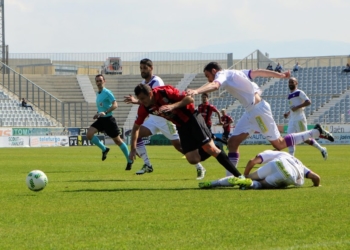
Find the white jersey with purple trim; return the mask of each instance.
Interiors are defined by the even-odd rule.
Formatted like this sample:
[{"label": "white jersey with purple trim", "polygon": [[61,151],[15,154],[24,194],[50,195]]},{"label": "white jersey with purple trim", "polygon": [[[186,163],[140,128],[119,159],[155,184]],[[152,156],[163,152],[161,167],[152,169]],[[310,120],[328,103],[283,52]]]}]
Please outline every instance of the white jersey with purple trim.
[{"label": "white jersey with purple trim", "polygon": [[[310,171],[307,167],[303,165],[303,163],[293,156],[285,152],[281,151],[266,150],[258,154],[258,155],[262,160],[262,164],[265,164],[272,161],[275,162],[281,162],[283,167],[290,175],[294,182],[294,185],[299,186],[303,185],[304,183],[304,178]],[[284,176],[283,169],[279,169]]]},{"label": "white jersey with purple trim", "polygon": [[302,120],[306,120],[306,117],[304,111],[305,108],[304,107],[297,110],[293,112],[291,109],[292,108],[301,104],[310,99],[308,97],[302,90],[299,89],[297,89],[288,95],[288,99],[289,103],[290,111],[289,119],[295,121]]},{"label": "white jersey with purple trim", "polygon": [[251,77],[250,76],[251,70],[221,70],[216,73],[214,81],[219,83],[222,86],[234,97],[239,100],[239,101],[247,111],[254,105],[255,101],[255,93],[261,94],[261,91],[257,84],[251,81]]},{"label": "white jersey with purple trim", "polygon": [[149,82],[147,84],[145,81],[145,79],[140,83],[145,84],[149,85],[152,89],[156,87],[163,86],[165,85],[163,81],[160,77],[153,75]]}]

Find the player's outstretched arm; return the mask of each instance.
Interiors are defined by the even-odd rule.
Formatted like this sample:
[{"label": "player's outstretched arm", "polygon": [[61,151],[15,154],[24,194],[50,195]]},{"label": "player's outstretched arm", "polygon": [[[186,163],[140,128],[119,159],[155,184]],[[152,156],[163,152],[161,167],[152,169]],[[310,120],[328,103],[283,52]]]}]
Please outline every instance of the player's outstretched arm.
[{"label": "player's outstretched arm", "polygon": [[256,70],[251,70],[250,75],[251,78],[253,79],[257,77],[263,77],[280,78],[290,78],[291,74],[290,75],[290,71],[286,71],[281,73],[274,71],[267,70],[263,69],[258,69]]},{"label": "player's outstretched arm", "polygon": [[134,123],[131,134],[131,147],[129,155],[129,159],[133,161],[136,159],[137,151],[136,153],[137,141],[139,134],[140,125]]},{"label": "player's outstretched arm", "polygon": [[187,95],[193,96],[194,95],[205,93],[211,92],[215,91],[219,89],[220,85],[218,82],[214,81],[215,82],[208,82],[202,86],[194,90],[190,89],[189,89],[186,91]]},{"label": "player's outstretched arm", "polygon": [[249,174],[251,170],[256,164],[260,164],[262,161],[261,157],[260,156],[256,156],[256,157],[249,160],[245,168],[244,175],[245,176],[247,177]]},{"label": "player's outstretched arm", "polygon": [[133,96],[131,94],[127,96],[124,96],[124,102],[128,104],[140,104],[138,99],[137,99]]},{"label": "player's outstretched arm", "polygon": [[189,104],[194,102],[194,99],[190,96],[185,96],[183,99],[175,103],[167,105],[164,105],[159,108],[159,111],[163,113],[171,112],[173,110],[177,108],[181,108],[187,106]]},{"label": "player's outstretched arm", "polygon": [[311,179],[315,187],[321,186],[320,185],[320,176],[315,173],[311,171],[310,171],[306,177],[306,178]]}]

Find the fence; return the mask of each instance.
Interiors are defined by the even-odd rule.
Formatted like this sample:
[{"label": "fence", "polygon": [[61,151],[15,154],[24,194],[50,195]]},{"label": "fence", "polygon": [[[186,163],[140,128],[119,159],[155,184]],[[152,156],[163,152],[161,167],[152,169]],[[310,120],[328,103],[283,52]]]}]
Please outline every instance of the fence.
[{"label": "fence", "polygon": [[0,79],[2,88],[6,89],[15,99],[24,98],[35,106],[37,110],[41,111],[42,115],[46,115],[55,120],[55,122],[58,126],[71,127],[73,126],[78,127],[84,127],[88,126],[90,117],[89,114],[89,105],[85,102],[63,102],[52,95],[25,77],[4,64],[0,62],[1,68],[1,77]]},{"label": "fence", "polygon": [[139,75],[139,61],[144,58],[149,58],[154,62],[154,74],[170,74],[197,73],[202,72],[203,66],[210,61],[217,61],[228,67],[233,64],[227,66],[229,54],[225,53],[181,53],[159,52],[108,52],[103,53],[9,53],[8,65],[17,71],[22,74],[84,74],[93,75],[101,72],[102,67],[108,57],[120,57],[122,62],[122,74],[127,75]]}]

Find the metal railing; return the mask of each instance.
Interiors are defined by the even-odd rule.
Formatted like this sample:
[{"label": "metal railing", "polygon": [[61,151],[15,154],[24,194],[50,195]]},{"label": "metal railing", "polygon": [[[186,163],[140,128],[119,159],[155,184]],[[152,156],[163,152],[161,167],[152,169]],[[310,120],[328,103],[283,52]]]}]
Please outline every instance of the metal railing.
[{"label": "metal railing", "polygon": [[90,118],[89,113],[89,106],[87,102],[63,102],[30,80],[6,65],[0,62],[1,77],[0,78],[0,84],[7,93],[12,95],[12,98],[17,98],[20,102],[20,98],[24,98],[34,106],[36,110],[42,112],[42,116],[49,116],[54,122],[58,126],[70,127],[75,126],[80,127],[84,127],[88,126]]},{"label": "metal railing", "polygon": [[227,64],[228,53],[202,53],[198,52],[194,53],[156,52],[104,52],[102,53],[9,53],[9,66],[22,74],[83,74],[96,75],[100,72],[104,63],[108,57],[120,57],[122,62],[122,75],[139,75],[139,63],[141,59],[149,58],[153,61],[154,67],[154,74],[169,74],[200,73],[202,70],[202,66],[211,61],[218,61]]}]

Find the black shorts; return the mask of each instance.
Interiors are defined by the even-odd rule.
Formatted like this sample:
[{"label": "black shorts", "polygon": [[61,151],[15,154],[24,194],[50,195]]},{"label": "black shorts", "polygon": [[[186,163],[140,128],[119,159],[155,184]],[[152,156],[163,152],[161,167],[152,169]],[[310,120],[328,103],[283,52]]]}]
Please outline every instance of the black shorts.
[{"label": "black shorts", "polygon": [[199,148],[203,145],[207,143],[211,140],[211,132],[208,128],[201,114],[195,112],[191,117],[187,123],[181,126],[177,126],[177,128],[179,135],[182,148],[184,154],[195,150]]},{"label": "black shorts", "polygon": [[108,116],[110,117],[100,117],[90,126],[96,128],[99,132],[103,132],[109,136],[109,137],[114,138],[122,134],[117,124],[116,119],[112,116]]}]

